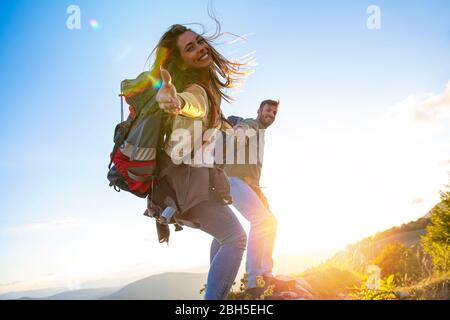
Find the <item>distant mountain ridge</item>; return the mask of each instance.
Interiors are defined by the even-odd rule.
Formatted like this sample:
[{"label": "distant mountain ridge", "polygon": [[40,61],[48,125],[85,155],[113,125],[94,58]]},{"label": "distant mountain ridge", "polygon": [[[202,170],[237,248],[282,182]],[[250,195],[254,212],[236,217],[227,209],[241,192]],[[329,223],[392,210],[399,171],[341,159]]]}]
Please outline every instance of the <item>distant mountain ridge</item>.
[{"label": "distant mountain ridge", "polygon": [[162,273],[164,274],[153,275],[129,284],[112,294],[102,297],[101,300],[175,300],[179,299],[188,300],[200,300],[204,297],[200,294],[200,290],[206,283],[206,274],[184,273]]},{"label": "distant mountain ridge", "polygon": [[203,273],[171,272],[149,276],[121,287],[89,288],[85,289],[64,291],[50,296],[40,297],[29,297],[25,291],[22,296],[19,292],[14,295],[10,294],[4,294],[5,299],[32,300],[177,300],[181,299],[186,300],[199,300],[204,299],[199,290],[205,286],[207,274]]},{"label": "distant mountain ridge", "polygon": [[112,288],[98,288],[84,289],[67,291],[51,296],[45,298],[37,299],[32,300],[96,300],[113,293],[119,289],[114,287]]},{"label": "distant mountain ridge", "polygon": [[1,294],[0,295],[0,300],[10,300],[19,299],[24,297],[28,297],[33,299],[37,299],[50,296],[53,295],[66,291],[66,289],[64,288],[47,288],[45,289],[29,290],[25,291],[21,291],[9,292]]}]

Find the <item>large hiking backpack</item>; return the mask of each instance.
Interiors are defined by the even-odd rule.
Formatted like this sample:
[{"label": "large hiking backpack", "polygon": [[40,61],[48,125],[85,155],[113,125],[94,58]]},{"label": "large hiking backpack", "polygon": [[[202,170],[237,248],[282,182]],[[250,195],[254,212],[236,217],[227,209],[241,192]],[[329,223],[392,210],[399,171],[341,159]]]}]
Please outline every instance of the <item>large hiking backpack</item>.
[{"label": "large hiking backpack", "polygon": [[[158,160],[160,154],[163,150],[164,144],[171,131],[173,116],[161,110],[156,101],[157,88],[153,88],[153,79],[149,72],[144,72],[137,78],[133,80],[124,80],[121,85],[121,107],[122,111],[121,122],[116,126],[114,134],[114,148],[110,155],[109,171],[107,177],[109,181],[109,185],[117,191],[124,190],[142,198],[147,197],[147,209],[143,215],[155,218],[159,243],[168,242],[170,233],[168,224],[175,224],[175,232],[183,229],[173,217],[178,208],[175,194],[166,179],[157,180],[159,171]],[[224,199],[229,193],[229,184],[228,189],[216,181],[220,181],[216,172],[210,177],[217,194],[221,192]],[[212,95],[208,88],[200,84],[205,90],[209,99],[213,104],[210,125],[214,123],[217,116],[223,117],[218,108],[213,102]],[[130,105],[130,113],[127,119],[123,121],[123,99]],[[231,203],[231,199],[227,199],[221,201],[229,201],[225,204]]]},{"label": "large hiking backpack", "polygon": [[[157,156],[162,149],[170,116],[161,110],[155,100],[157,90],[152,87],[149,72],[144,72],[136,80],[124,80],[121,84],[121,94],[122,122],[116,126],[114,134],[114,147],[110,157],[109,171],[107,177],[111,185],[116,191],[125,190],[143,199],[150,194],[156,183],[157,171]],[[123,98],[130,106],[130,113],[127,119],[123,122]]]}]

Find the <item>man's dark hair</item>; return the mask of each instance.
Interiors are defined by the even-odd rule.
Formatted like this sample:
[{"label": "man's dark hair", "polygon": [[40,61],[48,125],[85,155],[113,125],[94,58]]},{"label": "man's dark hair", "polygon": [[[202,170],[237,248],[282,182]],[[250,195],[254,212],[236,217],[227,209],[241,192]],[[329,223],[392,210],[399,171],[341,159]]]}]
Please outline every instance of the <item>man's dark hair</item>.
[{"label": "man's dark hair", "polygon": [[262,101],[260,105],[259,110],[262,110],[264,105],[267,104],[272,105],[278,107],[278,106],[280,102],[279,100],[273,100],[270,99]]}]

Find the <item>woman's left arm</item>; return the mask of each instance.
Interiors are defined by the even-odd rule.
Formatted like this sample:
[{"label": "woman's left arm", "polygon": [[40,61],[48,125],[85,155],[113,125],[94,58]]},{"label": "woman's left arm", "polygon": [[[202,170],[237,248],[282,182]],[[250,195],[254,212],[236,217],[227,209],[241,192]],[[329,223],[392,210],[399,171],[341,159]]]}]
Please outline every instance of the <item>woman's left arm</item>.
[{"label": "woman's left arm", "polygon": [[185,91],[177,94],[178,98],[183,101],[183,105],[179,114],[187,117],[194,118],[204,118],[206,115],[209,107],[209,103],[206,91],[199,85],[194,84],[187,87]]}]

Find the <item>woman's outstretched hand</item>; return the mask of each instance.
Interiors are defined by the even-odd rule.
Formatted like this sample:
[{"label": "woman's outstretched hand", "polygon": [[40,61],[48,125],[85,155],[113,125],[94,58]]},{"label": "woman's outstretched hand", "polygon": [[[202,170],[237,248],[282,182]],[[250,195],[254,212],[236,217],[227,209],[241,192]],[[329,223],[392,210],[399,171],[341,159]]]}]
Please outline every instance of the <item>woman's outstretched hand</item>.
[{"label": "woman's outstretched hand", "polygon": [[178,114],[181,112],[182,100],[177,96],[177,92],[175,86],[173,85],[171,76],[169,72],[162,67],[160,70],[162,80],[162,84],[156,96],[156,100],[158,103],[160,108],[166,112],[174,114]]}]

